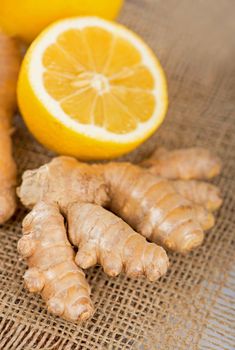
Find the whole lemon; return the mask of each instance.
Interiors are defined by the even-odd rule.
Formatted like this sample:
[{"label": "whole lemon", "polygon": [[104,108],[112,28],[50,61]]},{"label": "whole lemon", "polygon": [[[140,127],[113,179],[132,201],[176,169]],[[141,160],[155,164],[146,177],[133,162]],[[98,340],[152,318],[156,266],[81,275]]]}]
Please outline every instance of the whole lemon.
[{"label": "whole lemon", "polygon": [[124,0],[19,0],[0,0],[0,25],[8,34],[17,36],[29,43],[47,26],[51,23],[59,19],[74,16],[95,15],[112,20],[117,16]]}]

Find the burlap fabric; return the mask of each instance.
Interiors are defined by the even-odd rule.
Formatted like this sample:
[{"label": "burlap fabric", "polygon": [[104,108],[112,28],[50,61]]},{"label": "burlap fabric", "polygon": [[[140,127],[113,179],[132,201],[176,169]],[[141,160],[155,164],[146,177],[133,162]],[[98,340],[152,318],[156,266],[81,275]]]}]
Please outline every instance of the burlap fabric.
[{"label": "burlap fabric", "polygon": [[[234,279],[231,268],[234,261],[234,233],[235,229],[234,212],[235,172],[234,166],[235,144],[235,120],[234,116],[235,84],[235,31],[234,22],[235,2],[231,0],[208,0],[204,1],[184,0],[127,0],[120,20],[145,38],[159,56],[167,74],[169,84],[170,106],[166,122],[156,134],[142,147],[126,158],[137,161],[146,155],[157,145],[165,145],[169,147],[202,146],[213,150],[222,158],[224,165],[222,175],[214,181],[221,187],[225,201],[223,207],[217,214],[217,223],[215,228],[207,234],[203,246],[185,257],[177,254],[170,254],[171,266],[166,276],[156,283],[149,283],[144,280],[131,280],[123,276],[113,279],[106,276],[99,267],[91,269],[87,273],[89,282],[92,286],[92,297],[96,310],[94,317],[84,325],[79,326],[54,317],[47,312],[40,297],[31,295],[24,289],[22,277],[26,267],[25,262],[19,261],[16,250],[16,244],[21,234],[21,223],[26,211],[20,204],[14,217],[0,229],[0,349],[21,350],[42,349],[46,350],[99,349],[175,349],[235,349],[235,338]],[[33,168],[48,161],[52,155],[36,143],[26,130],[19,117],[16,117],[15,156],[21,174],[25,169]]]}]

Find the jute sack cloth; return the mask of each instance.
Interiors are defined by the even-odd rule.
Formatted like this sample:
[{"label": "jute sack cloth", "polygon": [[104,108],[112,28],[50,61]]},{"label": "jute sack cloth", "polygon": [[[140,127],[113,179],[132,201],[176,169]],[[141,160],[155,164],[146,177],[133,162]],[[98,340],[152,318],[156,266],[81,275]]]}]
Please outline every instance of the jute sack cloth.
[{"label": "jute sack cloth", "polygon": [[[100,267],[91,268],[87,273],[88,279],[92,287],[92,296],[95,306],[96,312],[91,320],[81,326],[64,321],[49,314],[39,296],[30,294],[24,289],[22,276],[26,267],[25,263],[19,260],[15,246],[21,234],[21,223],[26,211],[20,204],[14,217],[6,224],[0,228],[0,349],[8,350],[22,350],[41,349],[45,350],[100,349],[165,349],[235,349],[235,311],[231,292],[234,291],[234,275],[231,269],[234,262],[234,235],[235,229],[234,210],[235,172],[234,166],[235,144],[235,110],[234,106],[235,94],[235,29],[234,22],[235,4],[234,0],[206,1],[182,0],[127,0],[119,20],[141,35],[157,53],[167,74],[169,88],[170,104],[166,121],[157,133],[140,148],[124,158],[135,162],[148,155],[155,147],[164,145],[170,148],[180,147],[201,146],[211,149],[221,157],[224,165],[222,175],[213,181],[222,189],[225,204],[217,214],[217,222],[215,228],[207,234],[203,246],[186,256],[170,254],[171,266],[166,276],[156,283],[150,283],[142,279],[132,280],[125,277],[110,278],[105,275]],[[14,137],[14,152],[21,174],[25,169],[34,168],[48,161],[54,155],[38,144],[26,130],[19,116],[15,118],[16,130]]]}]

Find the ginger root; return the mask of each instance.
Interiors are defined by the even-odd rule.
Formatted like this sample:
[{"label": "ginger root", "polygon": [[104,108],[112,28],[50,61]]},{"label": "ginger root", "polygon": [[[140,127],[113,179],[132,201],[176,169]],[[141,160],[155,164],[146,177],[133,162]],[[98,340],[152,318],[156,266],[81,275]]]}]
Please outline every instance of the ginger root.
[{"label": "ginger root", "polygon": [[158,244],[168,249],[182,253],[184,253],[197,247],[202,243],[204,236],[202,228],[198,220],[192,204],[187,200],[179,195],[174,188],[169,180],[155,176],[140,168],[129,163],[111,163],[104,166],[104,172],[107,185],[108,184],[110,200],[109,206],[111,210],[122,218],[136,230],[149,240]]},{"label": "ginger root", "polygon": [[[85,269],[99,262],[103,267],[105,272],[111,276],[116,276],[123,270],[130,278],[144,275],[152,281],[157,279],[166,272],[168,265],[168,258],[163,248],[148,242],[119,218],[101,207],[109,204],[109,191],[102,173],[102,164],[100,170],[95,166],[77,162],[75,159],[67,157],[59,157],[36,170],[24,172],[22,185],[18,190],[18,194],[25,205],[33,209],[26,219],[23,224],[23,231],[28,235],[19,240],[18,250],[21,255],[26,258],[30,268],[25,277],[26,285],[30,291],[39,291],[46,303],[50,311],[67,319],[80,321],[89,317],[91,313],[91,307],[88,301],[88,293],[83,286],[85,280],[77,278],[73,283],[74,275],[68,272],[73,268],[68,266],[63,271],[63,262],[67,260],[72,266],[72,261]],[[73,285],[78,282],[78,295],[82,295],[82,301],[86,296],[86,305],[80,305],[74,294],[72,306],[69,296],[70,292],[65,288]],[[63,216],[67,218],[68,228],[68,236],[71,243],[79,248],[76,259],[66,238],[66,231]],[[62,282],[62,290],[60,294],[61,273],[66,282]],[[58,264],[62,267],[55,270],[51,271]],[[72,310],[75,302],[77,310]]]},{"label": "ginger root", "polygon": [[[23,181],[17,192],[23,204],[32,210],[23,223],[24,236],[19,242],[18,249],[21,255],[27,259],[29,268],[25,276],[26,285],[30,291],[38,291],[45,300],[50,311],[69,320],[86,320],[92,313],[92,307],[89,297],[89,289],[81,270],[99,263],[108,275],[115,276],[123,271],[130,277],[145,276],[151,281],[156,280],[166,272],[169,262],[163,247],[183,254],[202,244],[204,236],[203,230],[211,228],[214,224],[214,217],[211,211],[216,209],[222,204],[217,188],[209,184],[183,180],[171,181],[153,174],[147,169],[128,163],[86,164],[69,157],[61,156],[35,170],[28,170],[23,175]],[[76,257],[70,244],[78,248]],[[197,173],[188,169],[188,174]],[[153,242],[148,244],[147,239]]]},{"label": "ginger root", "polygon": [[209,179],[219,174],[221,170],[221,163],[219,159],[213,155],[208,150],[201,148],[177,149],[178,150],[169,151],[163,148],[159,148],[153,153],[151,157],[141,163],[141,167],[142,166],[146,168],[153,174],[161,176],[165,178],[172,179],[182,179],[186,180],[193,179]]},{"label": "ginger root", "polygon": [[16,204],[15,192],[16,180],[16,166],[12,156],[11,134],[12,130],[11,123],[12,116],[16,107],[16,83],[21,60],[18,46],[14,40],[0,32],[0,225],[11,217],[15,210]]},{"label": "ginger root", "polygon": [[88,203],[81,203],[77,202],[68,207],[68,233],[71,243],[79,248],[76,258],[76,263],[81,267],[85,269],[99,263],[104,269],[105,273],[111,276],[117,276],[123,269],[128,277],[136,277],[144,275],[151,281],[155,281],[164,274],[165,274],[168,266],[168,258],[164,249],[152,243],[148,243],[141,235],[132,230],[132,228],[121,219],[100,206]]},{"label": "ginger root", "polygon": [[201,205],[194,204],[193,207],[196,217],[201,226],[204,231],[207,231],[213,227],[215,223],[215,219],[213,214]]},{"label": "ginger root", "polygon": [[63,217],[60,213],[57,205],[39,202],[23,221],[23,236],[18,243],[18,251],[22,257],[26,258],[29,267],[24,276],[25,283],[30,292],[39,292],[46,302],[49,311],[70,321],[83,321],[89,318],[93,312],[93,307],[90,298],[90,288],[85,278],[83,271],[75,264],[74,259],[75,253],[67,237]]},{"label": "ginger root", "polygon": [[222,199],[218,187],[206,182],[191,180],[177,180],[172,182],[173,185],[177,192],[184,197],[196,204],[205,207],[209,211],[214,211],[218,209],[222,204]]},{"label": "ginger root", "polygon": [[202,243],[204,235],[203,231],[204,223],[199,223],[193,203],[179,195],[170,181],[153,175],[138,166],[127,163],[114,163],[90,165],[79,162],[72,158],[66,157],[59,157],[36,170],[24,172],[22,185],[18,191],[18,195],[25,206],[31,208],[41,200],[48,202],[57,202],[64,213],[70,204],[76,202],[87,202],[110,208],[114,213],[122,218],[138,232],[152,241],[161,245],[166,248],[184,253],[196,247]]}]

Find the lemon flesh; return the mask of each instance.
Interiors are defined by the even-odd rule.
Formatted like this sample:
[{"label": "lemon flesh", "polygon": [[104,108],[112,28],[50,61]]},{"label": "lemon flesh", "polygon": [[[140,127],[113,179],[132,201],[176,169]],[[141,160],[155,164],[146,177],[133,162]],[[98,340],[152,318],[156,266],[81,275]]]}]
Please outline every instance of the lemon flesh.
[{"label": "lemon flesh", "polygon": [[18,87],[18,99],[22,114],[29,129],[42,144],[58,153],[76,156],[82,159],[89,159],[112,158],[128,152],[135,148],[154,132],[161,123],[165,115],[167,106],[167,95],[166,84],[163,71],[158,61],[152,52],[142,40],[123,26],[93,17],[87,17],[61,21],[51,26],[39,36],[28,51],[21,70]]}]

